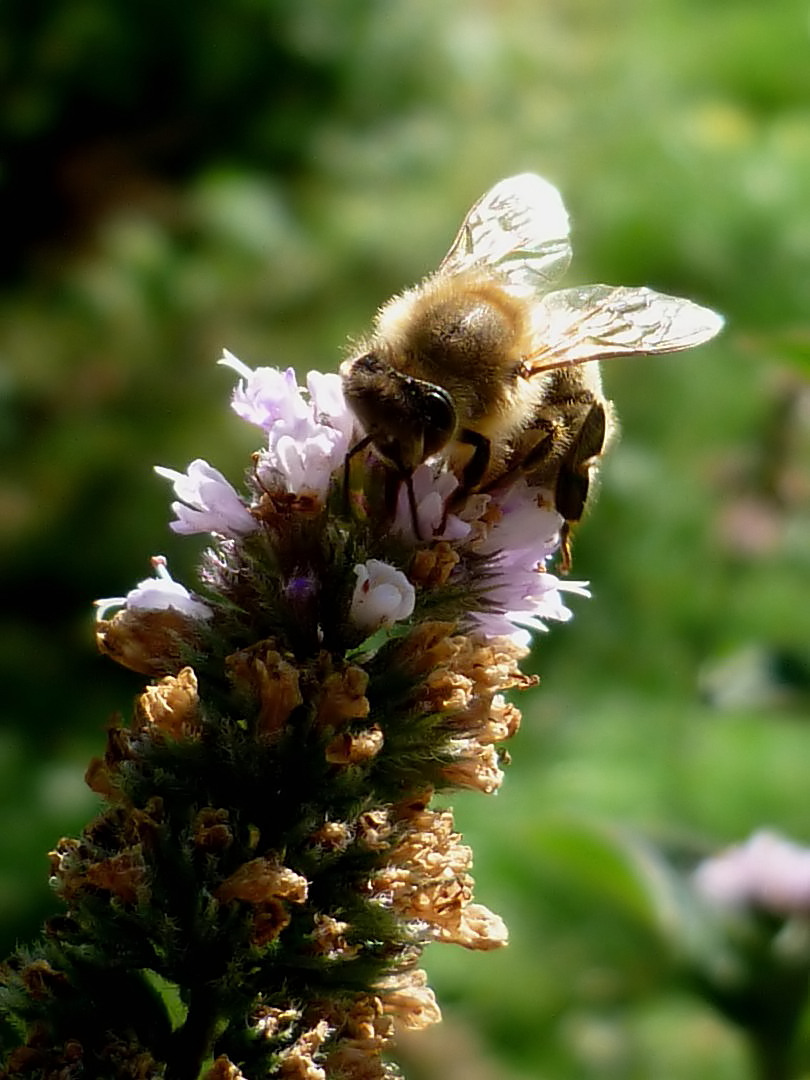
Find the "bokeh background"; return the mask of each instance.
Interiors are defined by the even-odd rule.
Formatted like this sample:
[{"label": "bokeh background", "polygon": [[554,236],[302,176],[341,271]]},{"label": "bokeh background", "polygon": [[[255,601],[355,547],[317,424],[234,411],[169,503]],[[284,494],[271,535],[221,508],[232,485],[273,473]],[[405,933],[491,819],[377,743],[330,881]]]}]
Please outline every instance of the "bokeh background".
[{"label": "bokeh background", "polygon": [[575,576],[592,580],[593,600],[574,600],[576,619],[540,639],[531,665],[544,682],[520,702],[526,717],[498,800],[469,797],[456,803],[457,823],[475,848],[479,899],[507,917],[513,946],[493,956],[434,946],[427,960],[447,1021],[402,1048],[411,1080],[744,1078],[751,1075],[741,1034],[691,994],[664,905],[657,902],[644,852],[666,850],[687,861],[768,824],[810,843],[810,7],[802,0],[347,0],[71,0],[70,4],[6,0],[0,11],[0,453],[0,935],[3,953],[33,935],[52,906],[45,852],[95,811],[81,776],[111,714],[128,711],[141,681],[94,654],[91,600],[123,593],[149,573],[148,556],[164,552],[175,575],[190,583],[200,545],[169,533],[168,488],[151,470],[205,456],[237,481],[256,438],[227,408],[232,376],[214,363],[225,345],[247,363],[335,370],[348,335],[363,331],[378,303],[437,265],[468,205],[499,177],[532,168],[562,189],[573,218],[575,258],[566,283],[646,284],[709,304],[727,316],[725,336],[693,354],[609,363],[604,379],[621,415],[623,436],[603,468],[600,499],[576,539]]}]

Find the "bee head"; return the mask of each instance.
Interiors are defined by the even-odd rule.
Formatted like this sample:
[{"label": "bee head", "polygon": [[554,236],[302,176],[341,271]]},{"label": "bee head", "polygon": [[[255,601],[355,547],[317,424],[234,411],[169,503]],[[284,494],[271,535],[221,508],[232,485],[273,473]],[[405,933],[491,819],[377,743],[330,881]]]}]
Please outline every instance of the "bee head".
[{"label": "bee head", "polygon": [[432,383],[406,375],[396,369],[383,358],[382,350],[372,350],[345,362],[341,367],[344,394],[347,402],[379,454],[403,474],[409,474],[430,456],[440,451],[452,439],[457,427],[456,411],[452,399],[446,390]]}]

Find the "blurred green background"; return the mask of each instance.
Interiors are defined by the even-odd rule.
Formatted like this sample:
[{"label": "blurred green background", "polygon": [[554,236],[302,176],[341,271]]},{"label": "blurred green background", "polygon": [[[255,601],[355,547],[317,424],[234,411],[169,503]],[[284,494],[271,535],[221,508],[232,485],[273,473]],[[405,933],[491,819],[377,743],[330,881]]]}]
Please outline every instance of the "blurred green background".
[{"label": "blurred green background", "polygon": [[78,831],[95,809],[81,776],[115,710],[127,713],[141,681],[94,654],[91,600],[123,593],[149,573],[148,556],[165,552],[174,574],[190,583],[200,544],[167,531],[169,489],[150,469],[205,457],[237,481],[257,438],[227,408],[232,376],[214,363],[225,345],[247,363],[335,369],[349,335],[363,332],[378,303],[437,265],[468,205],[498,178],[530,168],[559,185],[572,214],[575,258],[565,283],[645,284],[701,301],[726,314],[725,336],[693,354],[610,363],[604,375],[624,431],[602,471],[601,496],[576,540],[574,576],[592,580],[593,600],[572,600],[576,619],[540,639],[532,664],[544,685],[519,702],[526,715],[498,801],[470,797],[456,802],[457,823],[476,850],[477,898],[507,917],[513,946],[488,957],[435,946],[427,961],[447,1022],[403,1045],[411,1080],[480,1080],[750,1077],[741,1035],[689,995],[674,938],[644,868],[647,842],[682,855],[711,850],[767,823],[810,843],[810,313],[810,11],[805,0],[533,0],[298,0],[71,0],[71,4],[6,0],[0,11],[0,448],[0,598],[0,935],[4,952],[32,936],[51,907],[45,854],[61,835]]}]

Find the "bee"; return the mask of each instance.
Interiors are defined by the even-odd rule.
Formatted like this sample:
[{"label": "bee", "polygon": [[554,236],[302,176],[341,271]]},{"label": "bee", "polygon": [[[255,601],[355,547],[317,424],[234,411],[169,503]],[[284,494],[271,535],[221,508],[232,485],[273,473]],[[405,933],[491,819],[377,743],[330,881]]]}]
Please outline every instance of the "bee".
[{"label": "bee", "polygon": [[460,492],[489,491],[521,474],[534,486],[545,489],[564,522],[561,532],[562,570],[570,568],[570,532],[585,512],[595,468],[616,429],[615,410],[603,393],[598,360],[621,356],[675,352],[700,345],[718,333],[724,321],[717,314],[690,301],[643,288],[597,285],[551,290],[570,263],[569,218],[557,188],[536,174],[524,173],[500,181],[472,206],[438,269],[414,287],[388,301],[378,311],[371,334],[340,367],[345,397],[365,434],[348,457],[370,445],[407,486],[414,528],[419,534],[411,478],[415,469],[430,457],[443,455],[460,480]]}]

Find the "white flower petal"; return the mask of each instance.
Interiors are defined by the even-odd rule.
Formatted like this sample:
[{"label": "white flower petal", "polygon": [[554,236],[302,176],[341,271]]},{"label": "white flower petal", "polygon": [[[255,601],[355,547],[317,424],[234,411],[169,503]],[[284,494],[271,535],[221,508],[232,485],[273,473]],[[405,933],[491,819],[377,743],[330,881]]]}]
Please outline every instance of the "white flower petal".
[{"label": "white flower petal", "polygon": [[96,601],[97,619],[104,620],[111,607],[122,607],[130,610],[155,611],[171,609],[194,619],[209,619],[213,613],[207,605],[193,597],[185,587],[170,576],[164,556],[156,556],[151,560],[156,576],[142,581],[124,597],[110,598]]},{"label": "white flower petal", "polygon": [[366,563],[357,565],[354,570],[358,580],[353,595],[350,610],[350,619],[359,628],[372,632],[384,626],[391,626],[394,622],[406,619],[413,613],[415,602],[415,588],[404,573],[391,565],[371,558]]}]

